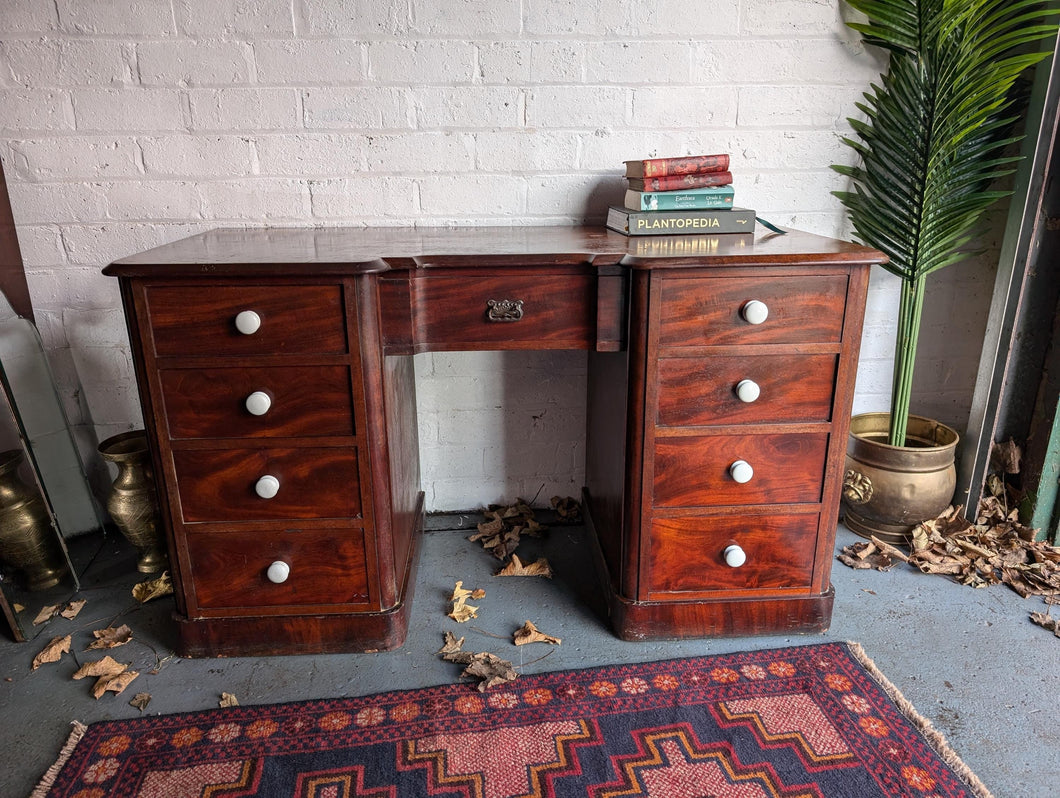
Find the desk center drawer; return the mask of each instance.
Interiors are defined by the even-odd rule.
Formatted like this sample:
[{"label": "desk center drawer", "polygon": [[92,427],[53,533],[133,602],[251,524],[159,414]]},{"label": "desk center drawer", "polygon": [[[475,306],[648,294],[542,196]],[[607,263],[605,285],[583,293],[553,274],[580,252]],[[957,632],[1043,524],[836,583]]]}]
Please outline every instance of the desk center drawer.
[{"label": "desk center drawer", "polygon": [[198,438],[342,436],[355,435],[350,375],[347,366],[280,367],[175,369],[164,370],[160,375],[170,436],[175,439]]},{"label": "desk center drawer", "polygon": [[183,519],[186,523],[357,517],[362,513],[356,448],[352,447],[299,447],[262,449],[202,449],[177,451],[173,453]]},{"label": "desk center drawer", "polygon": [[588,349],[595,343],[595,281],[588,275],[552,274],[531,271],[498,277],[471,275],[429,275],[413,279],[413,294],[416,343],[436,350],[501,349]]}]

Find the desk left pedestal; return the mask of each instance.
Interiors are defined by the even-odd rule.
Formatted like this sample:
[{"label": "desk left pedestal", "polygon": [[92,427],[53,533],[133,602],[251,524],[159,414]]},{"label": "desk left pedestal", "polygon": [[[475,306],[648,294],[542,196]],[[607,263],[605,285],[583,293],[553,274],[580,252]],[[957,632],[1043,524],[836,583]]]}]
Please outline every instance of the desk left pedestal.
[{"label": "desk left pedestal", "polygon": [[180,639],[177,653],[186,656],[264,655],[382,650],[401,646],[407,631],[423,515],[416,436],[414,375],[411,356],[384,356],[379,341],[378,293],[375,274],[332,277],[120,277],[146,428],[150,439],[171,557]]}]

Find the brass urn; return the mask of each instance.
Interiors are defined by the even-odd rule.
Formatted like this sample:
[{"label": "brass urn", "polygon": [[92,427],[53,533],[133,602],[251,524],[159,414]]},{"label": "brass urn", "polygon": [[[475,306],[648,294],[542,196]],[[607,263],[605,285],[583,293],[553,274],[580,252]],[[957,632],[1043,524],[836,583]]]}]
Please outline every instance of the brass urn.
[{"label": "brass urn", "polygon": [[22,572],[26,578],[26,588],[31,591],[45,590],[58,584],[68,573],[69,567],[47,508],[39,490],[23,481],[18,472],[25,456],[21,449],[0,452],[0,559]]},{"label": "brass urn", "polygon": [[107,439],[99,445],[98,451],[105,460],[116,464],[118,472],[107,498],[107,510],[120,531],[139,553],[137,570],[143,573],[153,573],[163,569],[168,561],[161,529],[159,507],[150,459],[146,433],[142,430],[133,430]]},{"label": "brass urn", "polygon": [[906,544],[914,527],[920,522],[935,518],[950,505],[956,484],[955,451],[959,441],[959,434],[950,427],[928,418],[910,415],[905,447],[888,445],[889,413],[866,413],[852,417],[848,444],[843,494],[846,527],[864,537],[874,536],[891,544]]}]

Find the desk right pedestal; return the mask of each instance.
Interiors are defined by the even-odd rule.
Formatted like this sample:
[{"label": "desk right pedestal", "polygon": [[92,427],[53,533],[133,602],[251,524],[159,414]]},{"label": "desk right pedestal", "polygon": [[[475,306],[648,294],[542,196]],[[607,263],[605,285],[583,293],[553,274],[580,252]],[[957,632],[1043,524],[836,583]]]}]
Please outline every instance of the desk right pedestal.
[{"label": "desk right pedestal", "polygon": [[806,263],[780,266],[631,269],[629,335],[625,352],[590,352],[585,507],[615,633],[627,640],[820,631],[829,626],[833,599],[830,577],[848,429],[868,278],[868,264]]}]

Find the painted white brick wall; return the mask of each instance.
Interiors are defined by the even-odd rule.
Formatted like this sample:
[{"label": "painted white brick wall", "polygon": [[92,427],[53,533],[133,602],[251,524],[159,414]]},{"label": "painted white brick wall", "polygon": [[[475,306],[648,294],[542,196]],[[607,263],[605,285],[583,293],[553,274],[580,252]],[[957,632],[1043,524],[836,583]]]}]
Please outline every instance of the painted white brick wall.
[{"label": "painted white brick wall", "polygon": [[[218,225],[330,225],[557,224],[599,220],[624,189],[623,159],[723,151],[731,153],[739,201],[774,221],[833,236],[847,234],[842,210],[830,193],[844,182],[828,166],[851,157],[839,141],[854,103],[883,65],[879,55],[864,51],[830,0],[418,0],[256,0],[5,0],[0,26],[0,148],[38,320],[76,424],[101,438],[141,423],[116,284],[98,273],[111,260]],[[470,354],[417,357],[424,483],[429,509],[466,509],[488,501],[577,492],[584,473],[584,353]],[[886,407],[897,281],[880,271],[873,279],[856,402],[858,410]],[[971,386],[952,381],[941,387],[957,417],[970,400]],[[967,361],[977,362],[978,343],[969,332]]]}]

